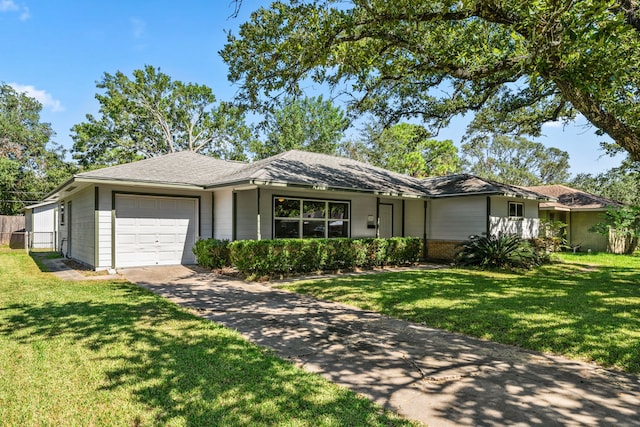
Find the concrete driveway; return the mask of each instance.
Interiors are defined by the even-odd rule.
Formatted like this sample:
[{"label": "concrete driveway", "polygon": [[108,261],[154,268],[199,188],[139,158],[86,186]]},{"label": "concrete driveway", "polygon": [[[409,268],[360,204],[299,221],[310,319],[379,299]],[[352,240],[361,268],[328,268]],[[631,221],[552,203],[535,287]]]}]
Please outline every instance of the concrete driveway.
[{"label": "concrete driveway", "polygon": [[640,426],[640,378],[600,368],[594,365],[476,339],[390,318],[341,304],[323,301],[272,288],[268,285],[231,280],[186,267],[152,267],[119,270],[127,279],[196,312],[201,316],[238,331],[252,342],[272,349],[283,357],[338,384],[345,386],[406,417],[434,426]]}]

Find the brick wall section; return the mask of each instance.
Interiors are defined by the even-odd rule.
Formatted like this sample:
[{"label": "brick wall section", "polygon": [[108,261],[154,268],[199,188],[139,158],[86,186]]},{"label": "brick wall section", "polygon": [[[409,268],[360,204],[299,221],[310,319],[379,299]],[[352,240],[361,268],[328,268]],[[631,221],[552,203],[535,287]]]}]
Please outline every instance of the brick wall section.
[{"label": "brick wall section", "polygon": [[442,260],[452,260],[460,248],[456,247],[463,242],[461,241],[437,240],[427,240],[427,258],[431,259]]}]

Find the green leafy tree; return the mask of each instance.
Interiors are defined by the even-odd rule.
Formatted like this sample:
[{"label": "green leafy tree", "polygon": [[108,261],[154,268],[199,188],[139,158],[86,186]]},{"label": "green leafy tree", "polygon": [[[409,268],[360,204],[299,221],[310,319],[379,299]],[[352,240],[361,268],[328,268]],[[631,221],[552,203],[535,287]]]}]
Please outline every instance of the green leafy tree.
[{"label": "green leafy tree", "polygon": [[477,137],[462,145],[462,153],[467,169],[472,173],[482,177],[517,185],[527,186],[558,183],[565,182],[569,177],[569,154],[556,148],[547,148],[543,144],[531,141],[521,137],[512,138],[502,135],[491,138],[487,137]]},{"label": "green leafy tree", "polygon": [[72,174],[73,166],[66,162],[64,150],[50,139],[55,135],[49,123],[40,122],[40,113],[42,106],[39,102],[23,93],[18,93],[10,85],[0,84],[0,215],[14,215],[19,213],[22,208],[39,200],[61,182]]},{"label": "green leafy tree", "polygon": [[364,141],[347,143],[344,150],[348,156],[391,170],[420,178],[430,176],[439,176],[457,172],[460,168],[460,160],[457,154],[457,149],[451,140],[440,141],[432,139],[429,131],[423,126],[405,123],[401,123],[384,129],[379,125],[370,125],[366,127],[364,134]]},{"label": "green leafy tree", "polygon": [[621,253],[632,254],[637,247],[640,236],[640,207],[636,206],[626,206],[617,208],[609,208],[603,216],[603,221],[592,227],[591,231],[609,236],[609,251],[615,253]]},{"label": "green leafy tree", "polygon": [[184,150],[194,151],[220,158],[241,160],[245,158],[245,150],[251,138],[251,130],[244,124],[244,116],[240,109],[228,103],[222,102],[218,104],[212,90],[207,86],[176,81],[152,66],[147,65],[141,70],[134,70],[132,79],[119,71],[112,75],[106,72],[97,87],[105,92],[95,95],[100,104],[100,116],[86,115],[87,121],[73,126],[71,135],[74,141],[73,156],[84,168],[96,165],[112,165]]},{"label": "green leafy tree", "polygon": [[630,205],[640,206],[640,163],[625,161],[620,167],[614,168],[599,174],[590,174],[584,173],[578,174],[568,182],[569,186],[580,189],[587,192],[614,200]]},{"label": "green leafy tree", "polygon": [[265,141],[254,140],[250,147],[256,159],[262,159],[288,150],[297,149],[328,154],[336,154],[338,150],[340,141],[349,125],[349,121],[343,111],[328,100],[323,100],[322,96],[299,99],[286,98],[280,107],[269,113],[260,128],[265,135]]},{"label": "green leafy tree", "polygon": [[291,0],[278,2],[254,12],[248,22],[242,25],[238,35],[230,34],[221,55],[229,66],[229,80],[241,83],[240,101],[252,105],[270,102],[282,94],[298,95],[311,83],[318,83],[348,94],[351,111],[357,113],[371,112],[387,123],[395,123],[403,117],[422,117],[427,125],[446,126],[454,115],[476,112],[469,130],[476,131],[538,136],[545,121],[571,120],[580,112],[601,134],[607,134],[636,159],[640,159],[640,28],[637,1],[487,0],[446,0],[437,2],[421,0],[374,1],[368,0]]}]

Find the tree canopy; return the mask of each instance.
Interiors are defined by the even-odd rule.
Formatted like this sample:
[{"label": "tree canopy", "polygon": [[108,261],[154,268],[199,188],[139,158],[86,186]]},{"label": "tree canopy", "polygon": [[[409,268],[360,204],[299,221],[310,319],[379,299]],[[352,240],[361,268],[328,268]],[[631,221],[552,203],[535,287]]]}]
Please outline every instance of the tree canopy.
[{"label": "tree canopy", "polygon": [[118,164],[183,150],[189,150],[226,159],[245,159],[244,150],[251,137],[251,132],[244,122],[244,115],[237,107],[225,102],[217,103],[212,90],[207,86],[175,81],[155,67],[148,65],[142,69],[134,70],[132,79],[119,71],[114,74],[105,73],[97,88],[105,92],[95,95],[100,104],[100,116],[86,115],[87,121],[73,126],[72,131],[74,158],[84,167]]},{"label": "tree canopy", "polygon": [[391,170],[417,177],[439,176],[460,171],[460,160],[457,154],[457,149],[451,140],[440,141],[431,138],[430,132],[424,127],[420,125],[405,123],[400,123],[385,129],[379,125],[368,125],[364,131],[363,140],[346,144],[344,150],[348,156],[360,160]]},{"label": "tree canopy", "polygon": [[64,160],[65,154],[61,147],[50,140],[54,135],[51,125],[40,121],[41,103],[23,93],[19,93],[10,86],[2,83],[0,87],[0,215],[13,215],[19,213],[22,208],[40,200],[48,192],[73,173],[73,167]]},{"label": "tree canopy", "polygon": [[462,153],[466,168],[472,173],[482,177],[517,185],[528,186],[562,183],[569,179],[569,156],[567,152],[552,147],[548,148],[541,143],[530,141],[522,137],[511,138],[507,136],[501,135],[490,138],[485,136],[475,138],[462,145]]},{"label": "tree canopy", "polygon": [[445,0],[441,1],[409,0],[384,1],[370,0],[289,0],[256,10],[236,35],[230,34],[221,55],[230,67],[229,79],[241,84],[241,101],[249,105],[267,102],[284,94],[299,95],[309,82],[324,84],[348,97],[351,113],[371,112],[391,124],[408,117],[420,117],[428,126],[445,127],[453,116],[472,111],[475,115],[470,130],[537,136],[545,122],[553,120],[571,120],[580,113],[603,134],[607,134],[636,159],[640,159],[640,26],[638,18],[638,2],[633,0]]},{"label": "tree canopy", "polygon": [[256,139],[251,144],[251,150],[254,154],[256,159],[262,159],[292,149],[296,149],[329,154],[336,154],[338,150],[340,141],[349,125],[349,121],[344,112],[330,101],[321,96],[301,99],[285,98],[273,112],[267,113],[266,118],[260,127],[264,135],[264,142]]}]

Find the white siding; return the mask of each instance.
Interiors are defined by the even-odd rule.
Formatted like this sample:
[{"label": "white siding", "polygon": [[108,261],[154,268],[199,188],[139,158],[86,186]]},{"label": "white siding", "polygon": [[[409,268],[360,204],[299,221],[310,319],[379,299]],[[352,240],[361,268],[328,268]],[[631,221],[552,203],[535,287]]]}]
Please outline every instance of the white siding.
[{"label": "white siding", "polygon": [[513,220],[506,217],[490,217],[490,221],[491,235],[495,236],[505,234],[516,234],[525,239],[535,238],[538,237],[539,225],[539,219],[525,218],[518,220]]},{"label": "white siding", "polygon": [[[538,201],[513,198],[498,196],[491,196],[490,234],[495,236],[501,234],[516,234],[526,239],[538,237],[539,230],[538,207]],[[512,219],[508,217],[509,202],[523,203],[523,212],[524,218],[518,219]]]},{"label": "white siding", "polygon": [[214,201],[214,216],[213,237],[220,240],[232,240],[233,222],[233,197],[231,188],[217,190],[213,193]]},{"label": "white siding", "polygon": [[425,230],[425,220],[424,215],[425,211],[424,206],[424,200],[405,200],[405,210],[404,214],[405,220],[405,237],[417,237],[422,238]]},{"label": "white siding", "polygon": [[436,240],[467,240],[470,235],[480,235],[486,232],[487,225],[486,206],[486,197],[482,196],[469,196],[465,197],[450,197],[430,200],[428,203],[428,209],[429,227],[428,238]]},{"label": "white siding", "polygon": [[376,203],[376,197],[372,195],[355,194],[351,198],[351,238],[359,238],[376,237],[376,228],[367,228],[367,217],[371,214],[374,218],[374,224],[376,220],[376,214],[377,208]]},{"label": "white siding", "polygon": [[237,202],[236,209],[236,236],[237,240],[244,240],[257,239],[257,190],[236,191]]},{"label": "white siding", "polygon": [[72,196],[68,201],[72,203],[71,212],[66,212],[68,226],[71,226],[70,242],[67,242],[71,250],[69,254],[70,257],[92,266],[95,264],[94,259],[95,254],[94,245],[95,237],[94,220],[94,187],[89,187]]},{"label": "white siding", "polygon": [[35,249],[48,249],[57,250],[57,246],[52,244],[57,240],[57,232],[58,228],[57,219],[57,203],[54,203],[33,208],[33,210],[26,213],[30,215],[26,218],[27,229],[28,231],[33,232],[31,245]]}]

